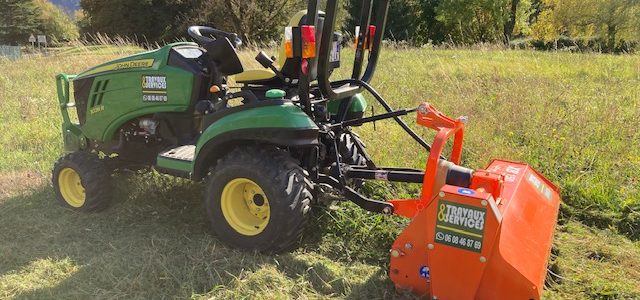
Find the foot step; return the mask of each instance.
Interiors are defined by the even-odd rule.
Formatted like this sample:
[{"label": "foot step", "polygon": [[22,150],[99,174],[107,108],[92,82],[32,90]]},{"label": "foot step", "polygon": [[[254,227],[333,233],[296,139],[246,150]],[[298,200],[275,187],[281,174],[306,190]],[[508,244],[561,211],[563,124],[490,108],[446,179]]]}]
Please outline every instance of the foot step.
[{"label": "foot step", "polygon": [[178,160],[185,161],[193,161],[195,153],[196,145],[184,145],[186,146],[181,146],[171,149],[165,151],[159,154],[160,157]]}]

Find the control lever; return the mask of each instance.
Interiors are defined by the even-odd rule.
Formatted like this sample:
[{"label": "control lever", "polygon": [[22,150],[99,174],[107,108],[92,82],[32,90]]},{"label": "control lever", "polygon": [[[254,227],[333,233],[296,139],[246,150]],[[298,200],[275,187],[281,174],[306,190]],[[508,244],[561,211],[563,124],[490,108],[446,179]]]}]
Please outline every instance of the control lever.
[{"label": "control lever", "polygon": [[274,59],[270,58],[264,51],[260,51],[256,57],[254,58],[264,67],[270,69],[276,74],[276,76],[286,82],[288,82],[285,78],[283,74],[274,66]]}]

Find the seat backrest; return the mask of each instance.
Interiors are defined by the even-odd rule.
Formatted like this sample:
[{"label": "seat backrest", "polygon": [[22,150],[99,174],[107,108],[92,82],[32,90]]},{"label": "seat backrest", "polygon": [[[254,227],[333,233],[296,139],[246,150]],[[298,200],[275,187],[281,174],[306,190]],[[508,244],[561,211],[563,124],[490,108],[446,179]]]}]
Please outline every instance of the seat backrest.
[{"label": "seat backrest", "polygon": [[215,64],[220,75],[223,76],[238,74],[244,71],[243,67],[240,61],[235,48],[232,45],[230,41],[226,38],[219,38],[202,46],[207,50],[207,52],[210,58]]}]

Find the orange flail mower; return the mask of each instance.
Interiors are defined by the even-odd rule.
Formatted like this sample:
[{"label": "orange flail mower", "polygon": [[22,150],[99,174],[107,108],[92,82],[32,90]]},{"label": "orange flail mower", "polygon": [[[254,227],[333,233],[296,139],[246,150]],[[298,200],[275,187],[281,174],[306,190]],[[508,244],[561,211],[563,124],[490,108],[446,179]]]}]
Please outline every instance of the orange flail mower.
[{"label": "orange flail mower", "polygon": [[[397,288],[411,290],[415,293],[437,299],[539,299],[542,293],[547,264],[560,202],[559,189],[527,164],[502,160],[494,160],[483,170],[454,172],[461,158],[464,127],[464,118],[454,120],[447,117],[428,104],[422,104],[417,111],[417,123],[437,131],[426,167],[421,197],[417,199],[401,200],[391,200],[396,214],[413,219],[411,223],[395,241],[391,249],[390,276]],[[443,148],[450,136],[454,138],[452,153],[448,163],[441,159]]]}]

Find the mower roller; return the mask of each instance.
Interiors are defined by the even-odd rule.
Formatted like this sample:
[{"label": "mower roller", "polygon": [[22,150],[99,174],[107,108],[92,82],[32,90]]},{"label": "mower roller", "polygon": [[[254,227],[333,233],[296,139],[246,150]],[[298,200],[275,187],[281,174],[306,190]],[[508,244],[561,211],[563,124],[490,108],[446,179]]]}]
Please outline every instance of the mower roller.
[{"label": "mower roller", "polygon": [[[451,119],[426,102],[414,108],[394,110],[370,84],[378,63],[390,0],[363,0],[351,79],[330,80],[333,70],[340,67],[341,34],[335,32],[338,0],[327,0],[323,11],[319,10],[320,0],[309,0],[307,10],[297,13],[286,28],[278,58],[260,52],[255,59],[265,68],[246,71],[235,52],[243,43],[235,34],[204,26],[191,26],[187,32],[197,43],[173,43],[161,48],[108,62],[75,75],[57,75],[58,98],[63,119],[62,130],[66,154],[54,166],[52,180],[59,204],[74,210],[88,212],[105,208],[109,202],[111,174],[124,170],[154,169],[159,172],[206,183],[204,202],[213,229],[220,240],[239,248],[270,253],[286,251],[296,246],[302,236],[312,206],[330,205],[323,193],[338,194],[367,211],[410,218],[411,222],[391,246],[389,275],[396,287],[435,299],[540,299],[560,201],[558,188],[527,164],[495,159],[485,169],[475,170],[460,166],[466,117]],[[429,154],[425,169],[378,167],[367,154],[365,145],[352,129],[363,124],[391,118]],[[362,193],[362,186],[368,179],[423,184],[419,199],[373,200]],[[417,114],[417,125],[436,131],[433,143],[428,145],[401,117],[413,113]],[[367,104],[362,93],[367,93],[385,109],[385,113],[364,117]],[[453,139],[450,157],[444,157],[443,150],[449,139]],[[74,108],[78,121],[69,114]]]}]

